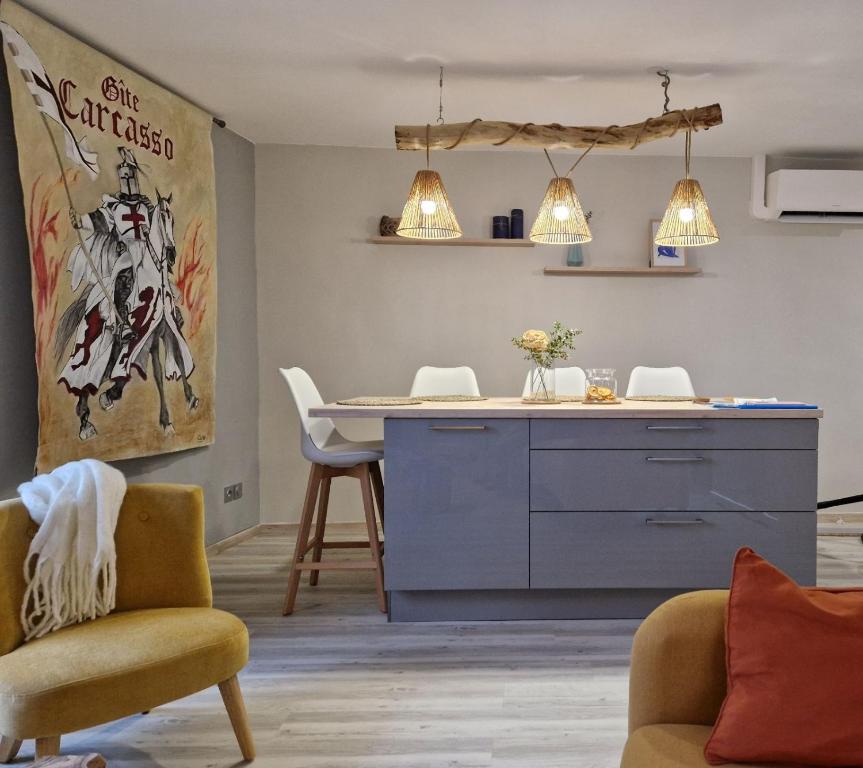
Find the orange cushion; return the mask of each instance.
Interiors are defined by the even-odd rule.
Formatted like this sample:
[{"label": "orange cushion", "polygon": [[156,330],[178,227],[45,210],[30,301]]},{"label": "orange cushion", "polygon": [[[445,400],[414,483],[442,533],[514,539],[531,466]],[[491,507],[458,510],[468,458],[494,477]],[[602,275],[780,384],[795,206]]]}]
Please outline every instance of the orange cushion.
[{"label": "orange cushion", "polygon": [[863,766],[863,590],[824,590],[800,588],[786,575],[746,547],[736,554],[726,624],[727,695],[704,751],[706,762],[715,765],[731,762],[753,762],[821,766]]}]

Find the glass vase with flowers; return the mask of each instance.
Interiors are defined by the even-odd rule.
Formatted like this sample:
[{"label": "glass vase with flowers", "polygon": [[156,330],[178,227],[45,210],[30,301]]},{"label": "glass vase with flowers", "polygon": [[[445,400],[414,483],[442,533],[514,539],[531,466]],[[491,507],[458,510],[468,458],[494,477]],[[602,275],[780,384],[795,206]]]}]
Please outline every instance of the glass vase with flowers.
[{"label": "glass vase with flowers", "polygon": [[574,348],[575,337],[583,332],[578,329],[567,328],[557,320],[550,333],[540,330],[526,330],[521,337],[512,337],[513,345],[525,352],[525,358],[531,362],[528,391],[522,401],[537,404],[549,404],[559,402],[556,396],[554,368],[556,361],[568,359],[570,353]]}]

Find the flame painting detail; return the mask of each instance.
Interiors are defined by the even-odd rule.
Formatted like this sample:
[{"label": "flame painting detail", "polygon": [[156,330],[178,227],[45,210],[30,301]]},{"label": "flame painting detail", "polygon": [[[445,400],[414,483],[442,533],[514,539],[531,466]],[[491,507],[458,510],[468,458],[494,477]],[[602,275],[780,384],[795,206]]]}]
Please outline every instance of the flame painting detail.
[{"label": "flame painting detail", "polygon": [[182,249],[178,257],[176,283],[189,319],[188,336],[193,337],[201,326],[206,312],[208,297],[210,293],[209,285],[212,268],[212,261],[205,258],[207,243],[202,234],[203,220],[197,216],[188,225],[184,234]]},{"label": "flame painting detail", "polygon": [[[53,179],[44,183],[41,174],[33,183],[30,193],[29,217],[27,224],[32,259],[33,285],[36,331],[36,362],[40,368],[50,362],[45,357],[46,352],[51,346],[55,330],[57,310],[57,284],[64,265],[64,252],[62,247],[69,230],[68,218],[63,215],[65,198],[63,194],[62,179],[59,175]],[[65,175],[71,186],[77,181],[80,173],[76,170],[68,170]]]}]

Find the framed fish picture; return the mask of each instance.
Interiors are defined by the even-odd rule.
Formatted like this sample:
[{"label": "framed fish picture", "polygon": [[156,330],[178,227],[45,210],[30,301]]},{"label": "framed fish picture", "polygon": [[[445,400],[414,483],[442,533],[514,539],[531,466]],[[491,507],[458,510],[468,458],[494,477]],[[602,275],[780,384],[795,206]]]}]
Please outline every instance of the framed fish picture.
[{"label": "framed fish picture", "polygon": [[656,245],[655,240],[660,223],[659,219],[650,221],[650,252],[649,265],[652,267],[682,267],[686,266],[686,248],[678,246],[664,246]]}]

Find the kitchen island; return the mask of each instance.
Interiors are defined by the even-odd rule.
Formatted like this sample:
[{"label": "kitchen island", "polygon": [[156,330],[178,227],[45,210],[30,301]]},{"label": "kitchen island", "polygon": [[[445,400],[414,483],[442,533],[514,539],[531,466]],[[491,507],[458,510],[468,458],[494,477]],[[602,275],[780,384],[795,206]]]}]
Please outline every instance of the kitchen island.
[{"label": "kitchen island", "polygon": [[728,587],[734,552],[749,545],[803,584],[815,584],[818,410],[752,410],[718,409],[693,403],[624,401],[616,405],[528,405],[515,398],[492,398],[483,401],[376,407],[331,404],[309,410],[311,416],[385,419],[386,541],[385,576],[392,621],[596,618],[641,618],[670,596],[689,590]]}]

